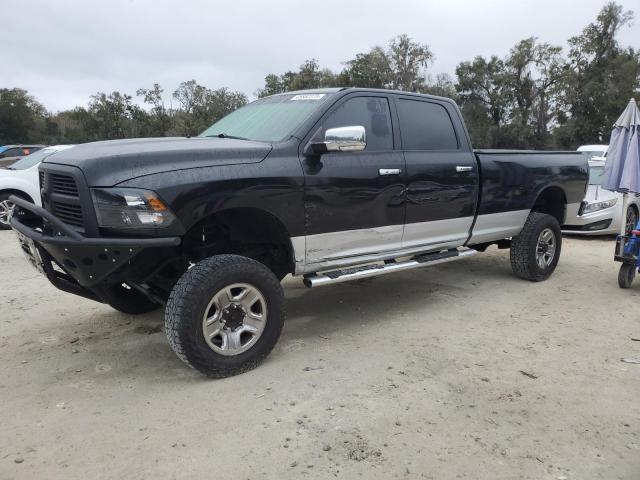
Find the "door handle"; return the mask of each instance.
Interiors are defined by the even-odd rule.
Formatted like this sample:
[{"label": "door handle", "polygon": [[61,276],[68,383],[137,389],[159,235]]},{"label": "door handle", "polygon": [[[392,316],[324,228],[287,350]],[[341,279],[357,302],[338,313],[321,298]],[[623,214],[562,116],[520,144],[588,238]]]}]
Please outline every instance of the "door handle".
[{"label": "door handle", "polygon": [[468,172],[473,170],[473,167],[471,166],[456,166],[456,172],[460,173],[463,172]]},{"label": "door handle", "polygon": [[380,170],[379,168],[379,175],[381,176],[398,175],[401,173],[401,169],[395,168],[388,168],[390,169],[385,168],[381,168]]}]

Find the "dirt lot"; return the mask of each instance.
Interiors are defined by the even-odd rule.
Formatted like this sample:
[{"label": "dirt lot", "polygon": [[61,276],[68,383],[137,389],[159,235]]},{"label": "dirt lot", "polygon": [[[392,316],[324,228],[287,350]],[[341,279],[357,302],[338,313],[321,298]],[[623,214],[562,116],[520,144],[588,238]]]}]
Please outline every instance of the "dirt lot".
[{"label": "dirt lot", "polygon": [[162,332],[162,312],[134,318],[56,290],[23,260],[11,232],[0,232],[0,256],[4,284],[0,307],[0,404],[3,408],[0,441],[0,478],[199,478],[244,479],[320,478],[547,479],[640,479],[640,365],[621,363],[621,358],[640,359],[640,305],[640,281],[629,291],[620,290],[616,283],[617,265],[612,262],[612,240],[566,239],[560,266],[551,280],[534,285],[511,277],[507,251],[491,250],[466,261],[359,282],[306,290],[298,281],[286,281],[288,320],[279,344],[263,366],[244,375],[219,381],[207,380],[185,366],[173,355]]}]

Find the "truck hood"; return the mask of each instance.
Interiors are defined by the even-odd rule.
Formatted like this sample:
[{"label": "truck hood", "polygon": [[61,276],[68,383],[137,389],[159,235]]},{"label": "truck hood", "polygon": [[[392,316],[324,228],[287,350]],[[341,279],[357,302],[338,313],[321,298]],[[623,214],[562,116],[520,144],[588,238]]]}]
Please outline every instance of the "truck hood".
[{"label": "truck hood", "polygon": [[44,163],[75,166],[82,170],[89,186],[94,187],[100,186],[107,187],[141,176],[171,171],[223,165],[260,162],[267,156],[273,146],[268,143],[221,138],[200,138],[166,137],[103,141],[77,145],[73,148],[62,151],[44,161]]}]

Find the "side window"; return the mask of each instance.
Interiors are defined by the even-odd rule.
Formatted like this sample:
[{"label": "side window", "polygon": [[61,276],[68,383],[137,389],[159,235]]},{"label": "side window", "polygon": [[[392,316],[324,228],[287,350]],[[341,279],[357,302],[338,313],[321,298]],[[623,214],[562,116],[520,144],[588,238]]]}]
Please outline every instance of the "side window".
[{"label": "side window", "polygon": [[20,148],[14,148],[16,147],[8,149],[2,153],[7,157],[21,156],[22,154],[22,149]]},{"label": "side window", "polygon": [[446,109],[441,105],[429,102],[404,99],[400,99],[398,103],[398,112],[403,146],[403,150],[458,150],[458,143],[454,128],[450,117]]},{"label": "side window", "polygon": [[385,150],[393,150],[393,140],[391,120],[389,105],[387,99],[382,97],[356,97],[350,99],[343,103],[335,110],[330,115],[324,122],[321,132],[323,136],[326,129],[339,127],[352,126],[362,126],[365,128],[366,140],[366,151]]}]

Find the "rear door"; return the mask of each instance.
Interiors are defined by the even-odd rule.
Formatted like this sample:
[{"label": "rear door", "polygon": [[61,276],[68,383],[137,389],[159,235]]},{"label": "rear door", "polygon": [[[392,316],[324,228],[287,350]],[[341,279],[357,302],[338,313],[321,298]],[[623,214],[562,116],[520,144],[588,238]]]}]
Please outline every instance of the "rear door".
[{"label": "rear door", "polygon": [[457,110],[449,103],[417,97],[400,97],[395,98],[401,133],[402,147],[406,164],[406,221],[402,244],[403,248],[423,248],[427,250],[451,248],[463,245],[466,241],[473,223],[478,197],[478,174],[476,160],[464,133]]},{"label": "rear door", "polygon": [[324,153],[320,158],[303,157],[302,162],[305,173],[305,202],[306,258],[308,264],[328,263],[335,264],[347,259],[369,254],[376,254],[400,248],[404,221],[404,158],[400,150],[394,150],[394,127],[392,120],[389,99],[386,94],[367,93],[348,95],[338,101],[325,115],[310,135],[310,139],[322,139],[327,128],[354,126],[365,126],[366,148],[362,151]]}]

